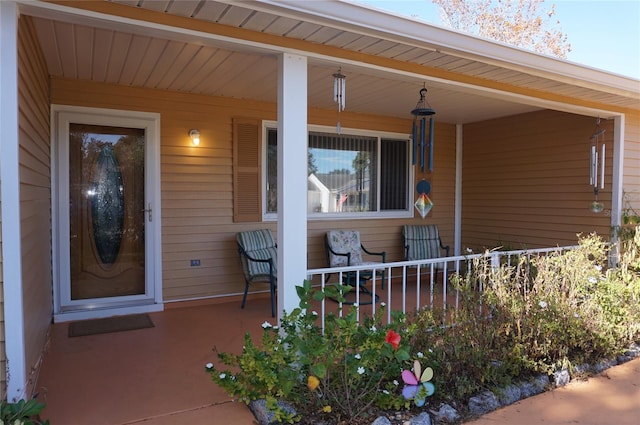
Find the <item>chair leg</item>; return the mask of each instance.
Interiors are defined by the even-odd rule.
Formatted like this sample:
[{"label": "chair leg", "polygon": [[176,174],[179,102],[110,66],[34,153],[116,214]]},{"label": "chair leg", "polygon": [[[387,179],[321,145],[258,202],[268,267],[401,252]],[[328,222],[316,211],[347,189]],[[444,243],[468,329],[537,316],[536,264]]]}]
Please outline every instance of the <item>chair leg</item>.
[{"label": "chair leg", "polygon": [[272,317],[276,317],[275,310],[275,296],[276,290],[275,283],[272,279],[270,283],[271,293],[271,305]]},{"label": "chair leg", "polygon": [[243,297],[241,305],[241,309],[244,309],[247,295],[249,286],[249,282],[247,281],[246,281],[244,294]]}]

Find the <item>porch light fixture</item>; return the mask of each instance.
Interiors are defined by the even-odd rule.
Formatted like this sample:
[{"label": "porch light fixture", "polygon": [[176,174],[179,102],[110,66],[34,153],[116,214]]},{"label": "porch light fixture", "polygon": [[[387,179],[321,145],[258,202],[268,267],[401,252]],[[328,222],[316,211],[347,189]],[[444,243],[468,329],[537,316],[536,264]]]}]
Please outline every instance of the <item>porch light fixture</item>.
[{"label": "porch light fixture", "polygon": [[191,129],[189,132],[189,135],[191,139],[194,146],[198,146],[200,143],[200,134],[199,130],[195,129]]},{"label": "porch light fixture", "polygon": [[338,72],[333,74],[334,82],[334,102],[337,103],[338,111],[337,133],[341,134],[340,112],[345,109],[345,102],[346,76],[341,73],[341,69],[339,69]]},{"label": "porch light fixture", "polygon": [[[426,100],[427,89],[424,86],[419,92],[420,98],[415,107],[411,112],[414,118],[412,131],[413,165],[415,165],[418,154],[418,137],[420,141],[419,146],[420,164],[423,174],[425,171],[425,165],[428,166],[429,172],[433,171],[434,135],[434,123],[433,116],[435,112]],[[426,121],[428,116],[429,118],[429,138],[427,143]],[[428,161],[425,163],[425,156],[428,148]]]},{"label": "porch light fixture", "polygon": [[598,193],[600,189],[604,189],[605,161],[606,157],[605,153],[606,149],[604,142],[604,134],[606,130],[600,127],[600,118],[597,118],[596,125],[594,132],[590,137],[591,143],[590,168],[590,184],[592,185],[595,199],[590,205],[590,211],[596,213],[602,212],[604,208],[604,204],[598,201]]}]

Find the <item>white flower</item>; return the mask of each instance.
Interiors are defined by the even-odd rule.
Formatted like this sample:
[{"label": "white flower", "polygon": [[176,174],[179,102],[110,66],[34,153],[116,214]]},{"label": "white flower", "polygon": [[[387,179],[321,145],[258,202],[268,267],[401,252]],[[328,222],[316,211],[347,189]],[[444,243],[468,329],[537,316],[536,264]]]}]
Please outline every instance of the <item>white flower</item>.
[{"label": "white flower", "polygon": [[394,380],[393,383],[396,387],[397,386],[399,385],[399,382],[396,380]]},{"label": "white flower", "polygon": [[207,369],[211,369],[213,368],[213,364],[211,363],[207,363],[206,366]]},{"label": "white flower", "polygon": [[421,359],[422,357],[423,359],[424,355],[422,352],[418,352],[417,355],[417,357]]},{"label": "white flower", "polygon": [[317,316],[318,316],[318,312],[314,310],[313,312],[312,310],[312,315]]},{"label": "white flower", "polygon": [[273,327],[270,322],[266,321],[261,325],[263,329],[271,328]]},{"label": "white flower", "polygon": [[278,351],[278,346],[275,346],[274,349],[274,351]]},{"label": "white flower", "polygon": [[597,283],[597,279],[594,277],[589,277],[588,280],[589,283],[593,284]]},{"label": "white flower", "polygon": [[385,307],[386,305],[386,303],[385,302],[381,302],[380,305],[381,307]]},{"label": "white flower", "polygon": [[540,301],[539,304],[540,307],[544,309],[545,308],[546,308],[548,304],[544,301]]},{"label": "white flower", "polygon": [[354,356],[354,357],[359,360],[361,359],[361,355],[359,353]]},{"label": "white flower", "polygon": [[467,247],[466,250],[467,253],[471,253],[473,252],[471,248]]},{"label": "white flower", "polygon": [[599,272],[602,271],[602,266],[600,265],[596,265],[595,267]]},{"label": "white flower", "polygon": [[279,328],[279,326],[273,326],[274,331],[275,330],[278,330]]},{"label": "white flower", "polygon": [[357,308],[359,306],[358,303],[353,303],[353,307]]},{"label": "white flower", "polygon": [[231,380],[235,380],[237,378],[233,375],[231,375],[230,378]]},{"label": "white flower", "polygon": [[580,318],[580,315],[578,313],[574,313],[574,317],[576,318]]},{"label": "white flower", "polygon": [[431,353],[433,353],[433,350],[430,348],[427,350]]},{"label": "white flower", "polygon": [[383,390],[382,392],[387,395],[389,395],[389,391],[387,390]]},{"label": "white flower", "polygon": [[365,371],[364,367],[360,366],[360,368],[359,366],[357,370],[358,374],[360,374],[361,375],[365,373]]},{"label": "white flower", "polygon": [[376,332],[377,330],[376,326],[374,325],[372,325],[370,329],[372,332]]},{"label": "white flower", "polygon": [[226,374],[225,373],[221,373],[219,376],[220,379],[224,380],[226,378]]}]

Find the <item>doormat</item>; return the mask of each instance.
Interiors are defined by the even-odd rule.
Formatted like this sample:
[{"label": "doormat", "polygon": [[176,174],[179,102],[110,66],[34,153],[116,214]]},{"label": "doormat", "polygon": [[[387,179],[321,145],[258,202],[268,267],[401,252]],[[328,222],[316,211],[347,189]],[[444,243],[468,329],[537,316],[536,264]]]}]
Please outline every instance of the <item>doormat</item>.
[{"label": "doormat", "polygon": [[134,315],[128,315],[99,319],[95,319],[73,322],[69,324],[68,331],[69,337],[74,337],[115,332],[119,332],[124,331],[154,327],[154,324],[148,314],[136,314]]}]

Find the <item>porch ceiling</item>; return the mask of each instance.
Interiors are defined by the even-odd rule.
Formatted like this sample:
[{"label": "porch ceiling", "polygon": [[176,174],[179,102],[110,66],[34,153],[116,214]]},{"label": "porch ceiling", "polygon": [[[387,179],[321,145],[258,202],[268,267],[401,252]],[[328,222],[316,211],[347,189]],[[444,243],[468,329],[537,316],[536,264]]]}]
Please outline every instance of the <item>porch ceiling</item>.
[{"label": "porch ceiling", "polygon": [[[194,33],[176,35],[169,32],[151,31],[146,27],[95,20],[68,19],[35,14],[34,21],[50,75],[64,78],[89,80],[131,86],[173,90],[206,95],[275,102],[277,97],[277,52],[248,44],[235,44],[201,37]],[[295,9],[295,2],[235,2],[195,0],[112,0],[113,3],[250,30],[255,32],[302,40],[318,45],[337,47],[355,52],[434,68],[535,90],[549,90],[558,94],[624,106],[638,102],[631,93],[607,93],[548,79],[495,63],[483,62],[463,54],[445,53],[427,43],[396,39],[400,36],[372,34],[352,24],[339,27],[317,14],[307,14]],[[428,89],[427,100],[436,111],[438,120],[453,123],[468,123],[541,109],[543,104],[525,98],[430,76],[395,72],[387,69],[313,55],[309,59],[308,88],[309,107],[333,109],[333,75],[339,67],[347,77],[346,108],[351,111],[408,118],[418,99],[418,92],[424,83]]]}]

